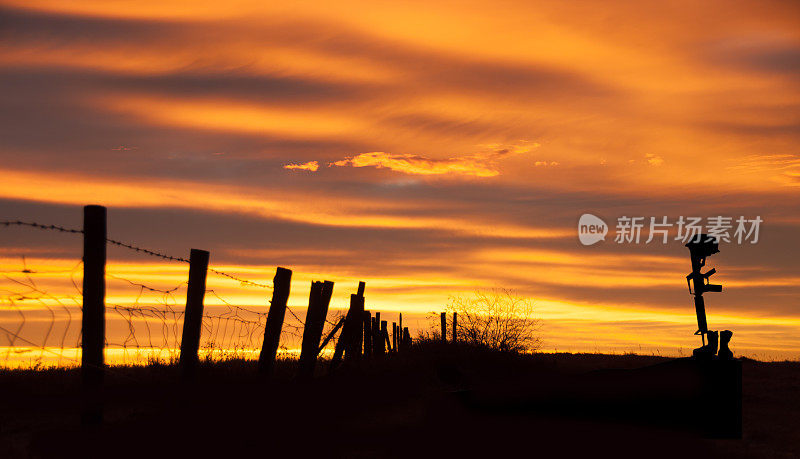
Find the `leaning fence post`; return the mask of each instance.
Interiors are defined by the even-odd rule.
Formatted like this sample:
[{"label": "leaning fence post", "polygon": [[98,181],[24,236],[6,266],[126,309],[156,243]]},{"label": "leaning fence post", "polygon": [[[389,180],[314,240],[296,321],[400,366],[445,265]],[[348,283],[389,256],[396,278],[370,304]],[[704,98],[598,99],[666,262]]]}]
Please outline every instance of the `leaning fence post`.
[{"label": "leaning fence post", "polygon": [[441,338],[442,342],[446,342],[447,341],[446,332],[446,313],[442,312],[440,316],[441,320]]},{"label": "leaning fence post", "polygon": [[323,282],[312,282],[308,308],[304,328],[300,359],[298,363],[298,377],[305,379],[310,379],[313,375],[319,348],[320,341],[333,289],[333,282],[327,281]]},{"label": "leaning fence post", "polygon": [[266,375],[270,375],[273,370],[275,361],[289,296],[292,271],[286,268],[278,267],[273,282],[273,293],[269,311],[265,327],[264,338],[258,362],[259,372]]},{"label": "leaning fence post", "polygon": [[457,312],[453,312],[452,329],[452,343],[456,343],[458,339],[457,336]]},{"label": "leaning fence post", "polygon": [[[321,353],[327,345],[333,338],[339,329],[344,327],[346,321],[346,317],[341,317],[334,327],[329,333],[319,346],[317,354]],[[344,330],[343,328],[342,333],[337,341],[336,349],[340,348],[338,344],[341,340],[342,341]]]},{"label": "leaning fence post", "polygon": [[185,310],[179,362],[181,368],[185,375],[191,375],[195,370],[199,360],[198,355],[203,313],[207,271],[209,260],[209,252],[204,250],[191,249],[190,256],[190,264],[186,306]]},{"label": "leaning fence post", "polygon": [[107,211],[105,207],[96,205],[84,206],[84,246],[83,261],[84,265],[83,286],[82,335],[82,348],[81,367],[83,394],[83,405],[81,419],[84,424],[97,424],[103,421],[102,390],[104,371],[105,317],[105,278],[107,223]]}]

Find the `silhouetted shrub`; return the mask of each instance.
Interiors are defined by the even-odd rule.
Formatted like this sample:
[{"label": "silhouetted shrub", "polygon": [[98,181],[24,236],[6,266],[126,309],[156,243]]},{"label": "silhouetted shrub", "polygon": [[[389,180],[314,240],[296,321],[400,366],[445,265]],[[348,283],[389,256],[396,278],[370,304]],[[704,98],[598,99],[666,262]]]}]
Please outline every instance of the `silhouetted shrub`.
[{"label": "silhouetted shrub", "polygon": [[[457,327],[456,334],[458,342],[502,351],[517,352],[536,351],[541,343],[538,333],[540,321],[533,317],[534,310],[533,301],[508,289],[497,288],[489,290],[478,290],[467,296],[451,296],[445,310],[447,314],[447,341],[452,340],[453,312],[457,313]],[[439,314],[430,317],[431,323],[430,329],[420,334],[422,340],[437,340],[441,339]]]}]

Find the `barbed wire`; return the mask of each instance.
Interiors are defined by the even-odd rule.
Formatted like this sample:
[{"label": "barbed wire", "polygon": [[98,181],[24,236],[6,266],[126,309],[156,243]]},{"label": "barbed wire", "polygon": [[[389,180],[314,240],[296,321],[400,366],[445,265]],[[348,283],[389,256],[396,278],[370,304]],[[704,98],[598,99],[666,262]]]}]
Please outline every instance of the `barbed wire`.
[{"label": "barbed wire", "polygon": [[171,261],[176,261],[185,263],[189,263],[189,260],[185,258],[168,255],[160,252],[136,246],[132,244],[127,243],[111,239],[105,239],[108,243],[140,253],[159,258]]},{"label": "barbed wire", "polygon": [[216,269],[214,268],[209,268],[209,271],[214,273],[237,281],[244,285],[249,285],[262,288],[268,289],[272,289],[273,286],[265,284],[258,283],[250,280],[244,279]]},{"label": "barbed wire", "polygon": [[[175,261],[185,263],[190,263],[190,260],[182,257],[178,257],[154,250],[145,248],[132,244],[113,239],[107,238],[106,242],[110,244],[136,252],[170,261]],[[63,227],[58,225],[49,225],[32,222],[5,220],[7,221],[0,221],[0,225],[7,226],[24,226],[46,230],[53,230],[66,233],[70,233],[83,234],[84,230]],[[247,279],[210,267],[209,271],[236,281],[243,285],[248,285],[261,288],[272,289],[271,285],[260,283]]]},{"label": "barbed wire", "polygon": [[70,233],[83,233],[83,230],[67,228],[62,226],[56,225],[46,225],[33,222],[18,221],[12,221],[8,220],[6,221],[0,221],[0,225],[7,226],[26,226],[40,229],[45,230],[53,230],[61,232]]},{"label": "barbed wire", "polygon": [[[5,334],[5,356],[0,352],[0,367],[8,368],[21,357],[36,362],[49,360],[53,365],[76,364],[80,359],[80,323],[79,319],[82,307],[81,291],[75,276],[80,274],[81,261],[71,268],[40,270],[30,266],[23,257],[21,269],[0,272],[0,302],[0,320],[4,311],[13,315],[0,321],[0,340]],[[137,289],[136,293],[131,293],[131,303],[110,302],[107,306],[107,348],[110,353],[122,353],[111,359],[116,362],[140,364],[152,361],[176,361],[179,354],[184,308],[177,293],[188,284],[184,281],[173,287],[163,287],[132,280],[115,273],[107,273],[111,289],[117,289],[119,284]],[[254,359],[258,356],[269,311],[235,305],[217,290],[207,289],[207,296],[217,301],[208,301],[202,319],[202,331],[201,356],[213,360],[232,358]],[[282,329],[282,347],[297,345],[302,337],[303,323],[292,310],[295,321],[287,320]],[[73,291],[57,295],[50,294],[36,277],[42,275],[53,281],[53,274],[62,274],[70,279]]]},{"label": "barbed wire", "polygon": [[[17,313],[20,319],[15,331],[2,326],[8,345],[5,355],[4,367],[7,367],[12,351],[16,354],[30,352],[30,350],[17,346],[17,341],[33,345],[39,352],[37,360],[41,361],[46,353],[58,356],[57,366],[61,366],[62,359],[74,361],[78,360],[65,355],[65,349],[79,348],[80,336],[80,327],[73,327],[73,312],[79,313],[81,302],[71,295],[52,295],[38,285],[32,276],[39,273],[35,270],[29,268],[23,256],[23,268],[15,273],[21,275],[22,279],[11,278],[12,271],[3,272],[2,277],[21,290],[12,290],[6,287],[1,289],[6,295],[0,295],[0,304],[6,303],[11,310]],[[21,334],[28,324],[28,318],[20,304],[31,302],[45,310],[50,319],[38,334],[42,336],[41,345],[36,345],[33,340],[27,338]],[[63,324],[63,330],[60,337],[55,336],[55,345],[47,346],[55,329],[57,321]],[[70,271],[71,278],[82,264],[78,262]],[[70,333],[75,334],[74,338],[69,340],[71,346],[67,344]],[[57,313],[63,317],[58,320]]]}]

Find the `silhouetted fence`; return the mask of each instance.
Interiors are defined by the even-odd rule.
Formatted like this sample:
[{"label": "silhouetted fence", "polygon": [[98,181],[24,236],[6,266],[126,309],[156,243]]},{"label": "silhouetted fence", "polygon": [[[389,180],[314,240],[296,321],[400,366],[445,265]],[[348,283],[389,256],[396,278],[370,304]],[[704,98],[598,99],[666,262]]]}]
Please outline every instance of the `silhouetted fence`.
[{"label": "silhouetted fence", "polygon": [[[84,229],[17,221],[0,222],[4,226],[17,226],[84,235],[84,260],[69,268],[44,270],[30,269],[23,256],[21,269],[0,272],[7,282],[0,294],[0,335],[7,339],[0,360],[4,368],[13,367],[26,360],[32,366],[72,366],[80,364],[85,368],[104,368],[104,356],[112,354],[112,360],[122,363],[142,363],[161,360],[178,361],[189,373],[202,357],[208,359],[232,358],[258,359],[260,370],[268,375],[279,355],[292,355],[288,347],[301,343],[300,372],[306,376],[313,375],[316,359],[328,344],[335,348],[331,368],[337,368],[342,362],[358,362],[363,354],[380,355],[402,347],[401,342],[411,342],[408,334],[395,330],[391,340],[377,315],[378,326],[372,328],[364,310],[364,282],[352,297],[347,317],[328,319],[328,306],[333,287],[333,282],[314,283],[305,321],[287,306],[292,270],[278,267],[273,283],[247,279],[209,266],[210,253],[192,248],[189,260],[108,238],[105,232],[105,207],[87,206],[84,210]],[[189,264],[189,277],[173,286],[150,285],[105,271],[106,248],[109,244],[169,262]],[[238,282],[239,288],[273,290],[268,312],[236,305],[215,288],[206,287],[207,279],[209,284],[218,280]],[[105,294],[106,282],[116,289],[124,285],[135,290],[128,295],[134,302],[127,304]],[[70,292],[50,293],[43,280],[67,279]],[[174,271],[166,279],[178,278]],[[88,370],[87,378],[92,379],[93,370]],[[178,298],[186,296],[185,306]]]}]

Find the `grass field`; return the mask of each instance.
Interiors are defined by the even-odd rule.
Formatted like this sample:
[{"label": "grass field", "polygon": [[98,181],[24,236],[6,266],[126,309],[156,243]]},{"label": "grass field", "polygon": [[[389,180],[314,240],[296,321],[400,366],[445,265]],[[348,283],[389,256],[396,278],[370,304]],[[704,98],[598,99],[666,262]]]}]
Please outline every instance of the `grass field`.
[{"label": "grass field", "polygon": [[[105,422],[101,427],[79,427],[80,377],[79,370],[17,370],[0,372],[0,457],[232,457],[236,456],[281,457],[505,457],[513,455],[548,457],[604,456],[627,457],[797,457],[800,453],[800,439],[795,418],[800,409],[800,363],[743,361],[743,440],[711,440],[701,438],[687,426],[707,415],[700,405],[666,424],[654,423],[647,415],[633,418],[615,414],[613,404],[601,411],[561,409],[557,400],[549,410],[519,409],[519,396],[548,398],[546,389],[589,379],[600,370],[634,369],[669,361],[661,356],[574,354],[513,355],[453,345],[428,344],[373,362],[327,374],[325,361],[319,365],[317,378],[303,383],[293,380],[295,360],[280,361],[273,379],[258,378],[254,361],[233,360],[203,364],[195,381],[183,381],[175,366],[113,367],[106,373]],[[497,409],[482,409],[474,401],[488,397]],[[660,406],[654,406],[652,419],[659,419]],[[639,411],[649,413],[648,405]]]}]

